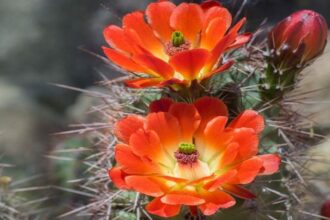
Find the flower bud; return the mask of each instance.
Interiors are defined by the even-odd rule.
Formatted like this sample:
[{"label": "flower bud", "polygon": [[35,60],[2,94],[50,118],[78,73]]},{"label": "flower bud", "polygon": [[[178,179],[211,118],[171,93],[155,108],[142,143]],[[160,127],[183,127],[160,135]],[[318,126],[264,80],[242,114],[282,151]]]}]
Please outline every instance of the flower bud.
[{"label": "flower bud", "polygon": [[322,53],[327,43],[328,27],[326,21],[322,15],[310,10],[302,10],[294,13],[277,24],[269,34],[269,45],[271,53],[271,59],[274,63],[275,67],[280,71],[284,71],[292,68],[301,69],[306,64]]},{"label": "flower bud", "polygon": [[330,200],[327,200],[323,205],[321,209],[321,214],[323,217],[327,217],[330,218]]},{"label": "flower bud", "polygon": [[291,91],[294,87],[297,75],[299,73],[318,56],[322,54],[327,42],[328,28],[326,21],[320,14],[310,10],[302,10],[294,13],[280,22],[273,28],[269,34],[268,39],[269,52],[266,56],[268,66],[260,81],[260,89],[262,100],[278,100],[282,99],[285,93]]}]

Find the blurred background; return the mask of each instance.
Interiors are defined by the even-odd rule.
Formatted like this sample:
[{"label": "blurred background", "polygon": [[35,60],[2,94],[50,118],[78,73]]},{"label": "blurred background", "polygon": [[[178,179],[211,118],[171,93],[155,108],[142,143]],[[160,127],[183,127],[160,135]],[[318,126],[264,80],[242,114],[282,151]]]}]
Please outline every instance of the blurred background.
[{"label": "blurred background", "polygon": [[[114,71],[110,71],[99,59],[83,51],[85,49],[102,55],[101,46],[105,44],[102,34],[103,29],[111,23],[120,24],[120,17],[124,14],[133,10],[143,10],[151,0],[59,0],[52,1],[45,0],[0,0],[0,158],[0,163],[6,163],[15,164],[13,168],[6,169],[6,174],[18,179],[41,174],[40,182],[44,184],[56,184],[58,179],[54,174],[53,160],[45,156],[50,154],[65,139],[51,134],[68,129],[68,125],[72,123],[80,123],[86,120],[84,112],[88,109],[90,100],[80,93],[57,87],[53,84],[61,84],[81,88],[95,88],[96,83],[100,80],[100,73],[111,78],[119,75]],[[297,10],[302,9],[312,9],[320,13],[330,22],[330,0],[223,0],[222,3],[234,12],[238,11],[242,1],[247,5],[241,13],[249,18],[247,28],[252,31],[266,18],[269,26]],[[301,107],[307,113],[313,113],[315,120],[325,130],[330,129],[330,97],[330,56],[328,48],[324,55],[306,72],[307,76],[302,85],[307,89],[323,89],[312,101],[323,101],[306,103]]]}]

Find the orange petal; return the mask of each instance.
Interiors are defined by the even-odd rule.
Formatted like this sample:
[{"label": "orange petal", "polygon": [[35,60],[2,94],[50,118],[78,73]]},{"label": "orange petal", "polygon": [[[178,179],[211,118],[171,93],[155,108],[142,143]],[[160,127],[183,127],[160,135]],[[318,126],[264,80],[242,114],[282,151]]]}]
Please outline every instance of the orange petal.
[{"label": "orange petal", "polygon": [[174,71],[172,67],[169,64],[162,60],[152,55],[144,54],[139,54],[141,55],[137,55],[132,58],[135,62],[142,66],[146,67],[145,68],[150,70],[155,73],[156,76],[160,76],[165,79],[170,79],[174,75]]},{"label": "orange petal", "polygon": [[247,159],[254,156],[258,153],[258,149],[259,139],[257,135],[253,129],[249,128],[242,128],[238,129],[235,129],[234,133],[234,137],[232,141],[238,143],[239,145],[239,150],[238,155],[239,153],[237,160],[242,160]]},{"label": "orange petal", "polygon": [[251,110],[246,110],[239,115],[230,123],[228,127],[235,128],[250,128],[254,129],[257,134],[258,134],[263,130],[265,126],[264,124],[264,120],[263,116],[259,115],[258,112]]},{"label": "orange petal", "polygon": [[226,63],[222,65],[218,68],[204,75],[202,79],[206,79],[210,77],[221,73],[229,69],[234,63],[234,61],[230,61],[226,62]]},{"label": "orange petal", "polygon": [[145,176],[129,176],[125,178],[125,181],[129,187],[130,187],[136,191],[144,194],[149,196],[158,197],[164,194],[164,193],[161,188],[157,183],[152,180],[152,178]]},{"label": "orange petal", "polygon": [[174,156],[174,152],[178,149],[178,145],[181,141],[181,135],[180,126],[178,121],[175,117],[168,113],[163,112],[159,112],[157,113],[150,113],[147,117],[147,123],[146,125],[148,130],[154,130],[158,135],[163,146],[168,152],[169,156]]},{"label": "orange petal", "polygon": [[200,73],[200,72],[208,60],[210,54],[207,50],[203,49],[191,49],[193,50],[189,50],[178,53],[170,58],[169,63],[173,66],[176,71],[183,75],[183,77],[187,80],[192,80],[197,79]]},{"label": "orange petal", "polygon": [[231,185],[227,184],[223,186],[222,186],[226,191],[232,194],[233,194],[238,197],[244,199],[252,199],[256,197],[253,193],[244,188],[237,185]]},{"label": "orange petal", "polygon": [[172,205],[164,204],[161,200],[160,198],[156,198],[150,202],[146,207],[146,209],[149,213],[163,217],[172,217],[178,215],[180,211],[181,205]]},{"label": "orange petal", "polygon": [[223,168],[232,164],[235,160],[238,154],[239,150],[239,145],[237,143],[233,142],[234,143],[229,144],[222,154],[220,162],[218,166],[219,169]]},{"label": "orange petal", "polygon": [[191,42],[194,45],[198,35],[202,28],[203,20],[203,11],[199,5],[198,4],[190,3],[182,3],[177,7],[176,7],[171,16],[170,20],[170,24],[171,26],[174,30],[182,32],[185,38]]},{"label": "orange petal", "polygon": [[146,72],[144,67],[143,67],[132,60],[132,59],[125,55],[115,50],[110,48],[102,47],[103,50],[105,54],[113,63],[122,68],[128,71],[136,72],[141,73]]},{"label": "orange petal", "polygon": [[192,143],[193,134],[194,134],[198,127],[200,123],[200,116],[197,110],[193,104],[181,103],[174,103],[170,108],[169,113],[176,117],[179,123],[181,128],[182,140],[184,142]]},{"label": "orange petal", "polygon": [[145,22],[143,13],[139,11],[137,11],[126,15],[123,19],[123,26],[124,30],[134,30],[139,38],[142,44],[141,46],[142,46],[153,54],[159,57],[163,57],[166,56],[163,50],[163,46],[161,42],[157,39],[152,30],[150,26]]},{"label": "orange petal", "polygon": [[152,28],[153,28],[163,41],[170,41],[173,30],[170,26],[170,17],[172,13],[176,6],[172,2],[166,1],[162,1],[164,2],[157,2],[149,4],[146,10],[146,13],[148,21]]},{"label": "orange petal", "polygon": [[212,50],[215,46],[223,37],[227,31],[231,24],[232,20],[231,14],[229,12],[226,8],[220,7],[212,7],[205,13],[205,17],[203,27],[201,43],[201,47],[210,50]]},{"label": "orange petal", "polygon": [[208,122],[206,127],[205,128],[204,132],[205,138],[207,142],[208,143],[214,147],[215,147],[220,150],[227,146],[224,144],[228,144],[219,140],[223,140],[220,138],[226,126],[228,118],[225,116],[217,116]]},{"label": "orange petal", "polygon": [[162,98],[162,99],[154,101],[149,105],[149,112],[168,112],[170,108],[170,106],[175,102],[172,99],[168,98]]},{"label": "orange petal", "polygon": [[260,173],[262,175],[271,175],[277,172],[278,172],[281,161],[281,159],[278,155],[274,154],[268,154],[264,155],[258,156],[263,162],[263,166]]},{"label": "orange petal", "polygon": [[124,180],[127,175],[125,172],[124,173],[120,167],[115,167],[111,169],[108,172],[109,177],[116,187],[120,188],[121,189],[130,189],[130,187],[126,184],[125,180]]},{"label": "orange petal", "polygon": [[224,23],[222,18],[216,18],[211,21],[210,22],[205,30],[205,31],[202,32],[201,43],[201,47],[210,50],[212,50],[218,42],[222,39],[225,34],[227,30],[226,28],[226,24]]},{"label": "orange petal", "polygon": [[117,122],[114,127],[114,133],[117,137],[117,138],[126,143],[128,143],[131,135],[139,129],[144,127],[145,120],[143,117],[136,115],[130,115],[126,117]]},{"label": "orange petal", "polygon": [[156,158],[162,153],[162,150],[160,141],[158,136],[156,132],[142,129],[140,129],[134,133],[130,136],[129,143],[129,144],[132,148],[132,151],[137,155],[141,157],[147,157],[151,159]]},{"label": "orange petal", "polygon": [[232,181],[232,183],[243,184],[248,184],[252,182],[256,177],[259,173],[263,165],[263,161],[259,158],[258,157],[254,157],[241,163],[237,170],[238,172],[235,178],[237,180]]},{"label": "orange petal", "polygon": [[216,65],[219,60],[221,60],[222,55],[226,50],[228,46],[233,43],[235,39],[234,36],[230,35],[227,35],[219,41],[215,46],[211,52],[211,56],[209,58],[206,68],[206,72],[210,72],[212,71],[214,66]]},{"label": "orange petal", "polygon": [[220,176],[204,185],[204,188],[209,191],[215,191],[217,188],[231,180],[237,173],[237,171],[235,170],[230,170]]},{"label": "orange petal", "polygon": [[109,26],[110,27],[105,28],[103,33],[106,41],[110,46],[116,49],[129,53],[133,53],[134,50],[131,43],[129,43],[129,41],[123,29],[117,26],[113,25]]},{"label": "orange petal", "polygon": [[155,164],[150,161],[146,160],[144,160],[133,153],[130,147],[126,145],[117,145],[115,148],[115,158],[118,163],[123,166],[123,170],[128,173],[143,174],[152,174],[159,173],[159,167]]},{"label": "orange petal", "polygon": [[230,45],[232,45],[236,38],[239,30],[245,22],[246,20],[247,19],[243,18],[231,29],[230,29],[229,33],[218,42],[212,51],[207,66],[207,71],[211,71],[220,58],[223,53],[229,49]]},{"label": "orange petal", "polygon": [[205,97],[198,99],[194,104],[198,111],[201,116],[202,121],[201,122],[199,130],[202,132],[209,121],[218,116],[226,116],[228,115],[228,111],[226,105],[220,100],[216,98],[212,97]]},{"label": "orange petal", "polygon": [[233,26],[235,27],[232,27],[228,34],[228,35],[233,34],[234,34],[236,38],[237,34],[241,28],[246,22],[246,18],[245,17],[243,18],[238,22]]},{"label": "orange petal", "polygon": [[246,33],[241,35],[240,35],[236,37],[235,41],[230,45],[227,47],[226,51],[233,49],[235,49],[241,47],[245,44],[251,40],[252,36],[252,34],[250,33]]},{"label": "orange petal", "polygon": [[162,81],[162,79],[160,78],[139,78],[137,79],[127,80],[125,81],[125,85],[131,88],[139,89],[143,88],[154,87],[159,87],[161,85]]},{"label": "orange petal", "polygon": [[206,199],[206,203],[202,205],[199,206],[199,208],[202,212],[204,215],[209,216],[214,214],[221,208],[228,208],[234,206],[236,203],[235,199],[231,196],[223,191],[217,190],[218,191],[210,192],[203,194],[204,198]]},{"label": "orange petal", "polygon": [[192,193],[182,192],[176,192],[178,193],[173,193],[167,194],[161,198],[161,201],[166,204],[173,205],[183,205],[194,206],[203,204],[206,201],[203,199],[193,195],[188,195]]}]

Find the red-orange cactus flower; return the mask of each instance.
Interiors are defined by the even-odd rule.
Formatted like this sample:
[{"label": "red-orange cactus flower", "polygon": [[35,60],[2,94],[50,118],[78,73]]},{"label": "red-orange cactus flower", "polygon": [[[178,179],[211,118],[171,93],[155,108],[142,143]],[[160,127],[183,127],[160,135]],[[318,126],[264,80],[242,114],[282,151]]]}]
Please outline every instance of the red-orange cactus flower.
[{"label": "red-orange cactus flower", "polygon": [[253,182],[257,175],[269,175],[279,171],[280,157],[274,154],[258,155],[258,134],[264,129],[264,119],[257,112],[250,110],[244,111],[227,125],[228,119],[227,106],[218,98],[204,97],[191,104],[174,102],[170,99],[162,99],[151,104],[149,114],[145,117],[134,115],[128,116],[117,123],[115,127],[115,134],[122,143],[115,146],[115,158],[117,162],[117,166],[109,170],[109,175],[114,184],[119,188],[133,190],[155,198],[146,206],[148,212],[159,216],[168,217],[177,215],[183,205],[188,206],[192,212],[196,214],[197,208],[205,215],[212,215],[219,209],[223,209],[235,205],[235,200],[232,195],[245,199],[255,198],[253,194],[242,186]]},{"label": "red-orange cactus flower", "polygon": [[200,5],[192,3],[183,3],[177,6],[169,1],[159,0],[159,1],[149,4],[145,12],[137,11],[125,15],[122,22],[122,27],[111,25],[104,30],[104,37],[111,48],[103,47],[104,52],[109,59],[118,66],[128,71],[140,74],[140,78],[126,81],[127,85],[134,88],[140,88],[154,86],[160,87],[171,84],[178,84],[186,86],[190,86],[191,81],[196,80],[199,82],[227,69],[233,64],[232,60],[222,64],[222,54],[231,49],[240,47],[250,39],[251,34],[238,34],[238,32],[245,22],[244,18],[233,27],[229,29],[232,23],[232,17],[228,10],[220,5],[217,1],[206,1]]},{"label": "red-orange cactus flower", "polygon": [[269,44],[272,54],[271,54],[275,65],[277,69],[284,71],[291,68],[296,68],[300,69],[309,61],[310,61],[322,53],[327,43],[328,27],[326,21],[322,15],[310,10],[302,10],[292,14],[276,25],[270,33],[269,36]]}]

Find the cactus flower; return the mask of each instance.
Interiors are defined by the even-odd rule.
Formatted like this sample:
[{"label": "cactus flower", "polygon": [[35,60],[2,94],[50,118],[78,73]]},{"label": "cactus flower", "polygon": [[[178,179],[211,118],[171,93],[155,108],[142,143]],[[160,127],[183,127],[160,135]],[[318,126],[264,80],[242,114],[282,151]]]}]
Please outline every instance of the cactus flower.
[{"label": "cactus flower", "polygon": [[127,86],[135,88],[141,88],[155,86],[160,87],[168,85],[177,84],[188,88],[194,80],[200,82],[215,74],[222,72],[231,67],[232,61],[223,63],[222,56],[228,50],[240,47],[250,40],[251,34],[241,34],[237,33],[245,22],[245,17],[230,29],[232,22],[232,17],[228,10],[220,5],[217,1],[206,1],[202,4],[188,3],[182,3],[177,6],[171,2],[166,0],[162,0],[149,4],[145,12],[137,11],[125,15],[122,22],[122,27],[111,25],[104,30],[104,35],[105,39],[112,48],[103,47],[105,55],[115,64],[119,67],[127,71],[132,72],[139,76],[138,78],[125,81]]},{"label": "cactus flower", "polygon": [[270,175],[278,171],[280,162],[279,156],[272,154],[258,155],[258,146],[259,140],[258,136],[264,128],[264,118],[256,112],[251,110],[244,111],[233,120],[228,123],[228,113],[226,105],[218,98],[204,97],[191,104],[176,102],[170,99],[161,99],[150,104],[150,111],[146,117],[130,115],[116,123],[115,133],[120,142],[115,148],[115,157],[117,165],[108,171],[110,178],[118,188],[135,191],[154,198],[145,208],[149,213],[164,217],[170,217],[178,214],[182,206],[188,206],[193,215],[199,210],[205,215],[212,215],[220,209],[224,209],[234,206],[236,202],[233,196],[245,199],[255,198],[253,194],[243,186],[254,181],[258,175]]}]

